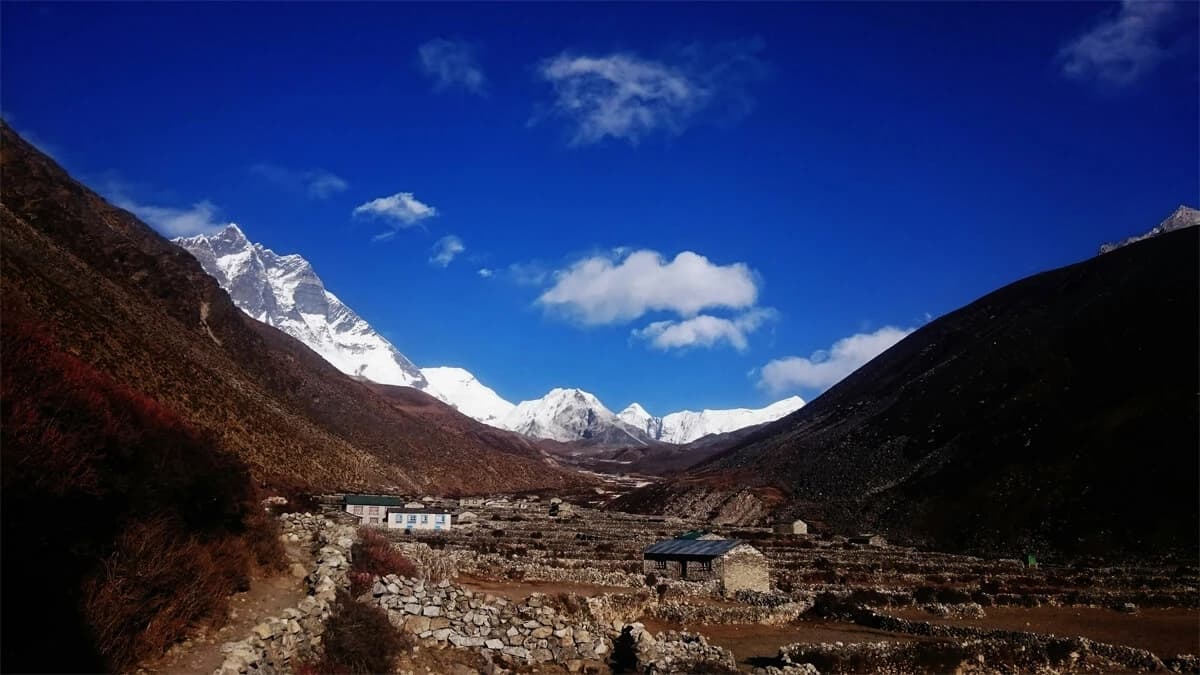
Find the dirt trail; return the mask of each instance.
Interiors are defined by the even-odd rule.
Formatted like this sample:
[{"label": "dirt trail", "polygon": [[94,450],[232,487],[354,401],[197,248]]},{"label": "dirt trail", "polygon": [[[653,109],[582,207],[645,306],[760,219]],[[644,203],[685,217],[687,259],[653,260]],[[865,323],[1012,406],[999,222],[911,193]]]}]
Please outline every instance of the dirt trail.
[{"label": "dirt trail", "polygon": [[254,578],[248,591],[230,597],[230,619],[217,631],[208,630],[175,645],[160,659],[143,667],[139,672],[168,675],[208,674],[220,667],[226,656],[219,651],[224,642],[241,640],[249,636],[253,627],[272,616],[280,616],[284,609],[297,606],[307,593],[303,578],[288,572],[297,562],[306,570],[311,567],[311,554],[298,543],[285,542],[288,569],[273,578]]}]

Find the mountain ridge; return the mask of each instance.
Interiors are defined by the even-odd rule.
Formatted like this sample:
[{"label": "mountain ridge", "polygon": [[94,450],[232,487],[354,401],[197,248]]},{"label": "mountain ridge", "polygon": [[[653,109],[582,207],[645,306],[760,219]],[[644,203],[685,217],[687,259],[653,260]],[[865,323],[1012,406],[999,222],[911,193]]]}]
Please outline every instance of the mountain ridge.
[{"label": "mountain ridge", "polygon": [[872,531],[940,550],[1011,556],[1025,549],[1063,556],[1195,549],[1199,416],[1195,404],[1200,368],[1200,323],[1197,319],[1200,229],[1190,227],[1161,234],[1084,261],[1016,281],[923,326],[793,414],[730,443],[675,478],[624,497],[613,508],[670,514],[705,513],[721,522],[748,524],[793,517],[825,523],[838,532]]}]

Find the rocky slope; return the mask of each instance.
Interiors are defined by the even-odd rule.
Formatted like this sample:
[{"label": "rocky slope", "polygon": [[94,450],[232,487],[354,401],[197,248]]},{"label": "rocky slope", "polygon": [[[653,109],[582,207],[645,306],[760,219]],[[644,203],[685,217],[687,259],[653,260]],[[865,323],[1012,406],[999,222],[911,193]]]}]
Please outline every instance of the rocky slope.
[{"label": "rocky slope", "polygon": [[42,329],[68,351],[118,382],[126,383],[166,406],[243,459],[259,481],[314,490],[364,489],[418,492],[485,492],[576,484],[580,479],[538,452],[514,454],[448,432],[400,410],[363,384],[344,375],[299,341],[242,313],[194,257],[164,239],[125,210],[114,208],[5,126],[0,127],[0,165],[4,178],[0,188],[2,239],[0,283],[6,307],[21,306],[43,323]]},{"label": "rocky slope", "polygon": [[1173,213],[1152,229],[1144,234],[1132,236],[1119,242],[1107,243],[1100,246],[1099,253],[1103,254],[1142,240],[1177,230],[1192,227],[1200,226],[1200,211],[1182,204]]},{"label": "rocky slope", "polygon": [[[750,435],[679,477],[628,496],[623,508],[680,512],[701,505],[715,516],[737,501],[729,520],[756,519],[769,508],[776,516],[814,519],[842,532],[873,530],[941,549],[1014,555],[1025,549],[1056,555],[1130,553],[1196,547],[1200,424],[1196,404],[1200,366],[1199,228],[1184,228],[1144,240],[1083,262],[1023,279],[922,327],[797,412]],[[760,489],[778,489],[780,496],[756,509],[744,504]]]}]

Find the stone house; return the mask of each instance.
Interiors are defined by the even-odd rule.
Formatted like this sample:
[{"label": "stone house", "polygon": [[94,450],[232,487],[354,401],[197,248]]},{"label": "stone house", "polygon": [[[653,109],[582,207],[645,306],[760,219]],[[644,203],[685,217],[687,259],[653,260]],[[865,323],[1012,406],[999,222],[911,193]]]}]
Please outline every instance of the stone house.
[{"label": "stone house", "polygon": [[767,559],[760,551],[746,543],[735,539],[685,539],[677,538],[658,542],[643,550],[644,573],[655,575],[660,578],[693,581],[719,581],[723,592],[729,596],[739,590],[766,592],[770,590],[770,582]]},{"label": "stone house", "polygon": [[359,518],[361,524],[383,524],[388,507],[395,507],[400,505],[404,502],[397,497],[374,495],[345,495],[343,502],[345,511]]},{"label": "stone house", "polygon": [[779,522],[774,525],[774,531],[779,534],[787,534],[804,535],[808,534],[808,526],[806,522],[802,520],[797,519],[792,521],[785,521]]},{"label": "stone house", "polygon": [[403,529],[407,531],[420,530],[442,531],[452,529],[452,515],[447,511],[417,508],[416,509],[405,507],[387,509],[386,524],[389,529]]}]

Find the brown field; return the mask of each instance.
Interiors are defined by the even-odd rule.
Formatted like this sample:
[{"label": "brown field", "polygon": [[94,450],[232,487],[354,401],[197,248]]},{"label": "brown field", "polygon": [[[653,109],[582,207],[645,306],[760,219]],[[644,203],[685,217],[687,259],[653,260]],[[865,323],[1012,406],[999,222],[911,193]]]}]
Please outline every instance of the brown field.
[{"label": "brown field", "polygon": [[1146,649],[1161,657],[1171,657],[1179,654],[1200,652],[1200,610],[1181,608],[1160,609],[1154,608],[1142,609],[1135,615],[1104,608],[1086,607],[1060,607],[1045,606],[1036,608],[1013,607],[987,607],[985,619],[947,619],[932,617],[926,612],[916,607],[890,609],[887,613],[906,619],[951,625],[961,625],[992,629],[1038,632],[1066,636],[1081,636],[1098,641]]}]

